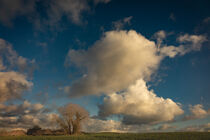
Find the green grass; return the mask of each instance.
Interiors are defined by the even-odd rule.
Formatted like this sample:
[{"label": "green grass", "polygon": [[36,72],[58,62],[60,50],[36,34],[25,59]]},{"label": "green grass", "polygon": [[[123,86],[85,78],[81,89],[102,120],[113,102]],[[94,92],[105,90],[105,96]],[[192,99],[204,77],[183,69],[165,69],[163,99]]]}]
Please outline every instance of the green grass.
[{"label": "green grass", "polygon": [[0,140],[210,140],[210,132],[173,132],[169,133],[126,133],[121,134],[117,133],[94,133],[86,134],[75,136],[4,136],[0,137]]}]

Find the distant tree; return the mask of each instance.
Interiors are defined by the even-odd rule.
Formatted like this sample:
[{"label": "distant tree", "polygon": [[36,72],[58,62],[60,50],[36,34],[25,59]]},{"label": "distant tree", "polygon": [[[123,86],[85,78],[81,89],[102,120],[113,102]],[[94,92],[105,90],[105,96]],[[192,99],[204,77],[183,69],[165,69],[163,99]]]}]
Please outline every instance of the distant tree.
[{"label": "distant tree", "polygon": [[27,130],[27,135],[34,135],[39,131],[42,129],[37,125],[34,126],[34,127]]},{"label": "distant tree", "polygon": [[59,114],[59,118],[58,116],[57,121],[61,128],[65,130],[66,133],[70,135],[72,134],[76,134],[80,133],[81,129],[81,123],[86,119],[89,117],[89,113],[83,108],[80,106],[76,104],[71,104],[71,103],[59,108],[58,110]]}]

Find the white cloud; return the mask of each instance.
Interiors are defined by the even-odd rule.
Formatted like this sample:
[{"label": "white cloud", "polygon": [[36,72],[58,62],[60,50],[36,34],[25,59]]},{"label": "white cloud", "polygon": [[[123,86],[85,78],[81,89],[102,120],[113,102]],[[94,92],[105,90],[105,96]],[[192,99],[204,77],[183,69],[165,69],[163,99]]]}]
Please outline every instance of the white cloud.
[{"label": "white cloud", "polygon": [[100,109],[99,114],[100,117],[106,117],[114,115],[121,116],[123,124],[154,124],[162,122],[172,121],[177,116],[183,114],[183,111],[178,103],[176,103],[170,99],[165,99],[156,95],[152,90],[148,90],[146,84],[150,79],[152,74],[154,74],[159,67],[161,60],[168,56],[172,58],[178,55],[183,55],[188,52],[200,50],[202,43],[206,41],[206,37],[201,35],[190,35],[186,34],[178,37],[177,40],[180,45],[176,46],[164,44],[162,43],[170,33],[166,33],[165,31],[159,31],[154,36],[157,40],[157,44],[154,42],[147,39],[145,37],[133,30],[128,31],[119,30],[115,31],[110,31],[105,33],[104,36],[93,45],[86,50],[69,50],[68,54],[66,58],[65,65],[75,65],[84,72],[82,77],[64,90],[71,96],[78,96],[94,94],[99,95],[103,93],[105,94],[104,103],[99,106]]},{"label": "white cloud", "polygon": [[[73,84],[69,90],[69,93],[73,96],[85,95],[92,94],[99,94],[104,93],[117,92],[126,89],[129,85],[134,83],[138,79],[143,79],[147,81],[149,80],[151,75],[157,70],[161,61],[164,57],[168,56],[172,58],[178,55],[183,55],[191,51],[198,51],[201,47],[202,43],[206,40],[205,36],[189,35],[180,36],[177,40],[182,44],[178,46],[173,46],[161,45],[162,41],[167,35],[164,31],[160,31],[154,35],[157,39],[157,45],[154,42],[147,39],[145,37],[133,30],[127,31],[121,31],[110,31],[105,33],[103,37],[99,40],[91,47],[87,50],[69,50],[68,54],[66,58],[65,65],[70,65],[74,64],[80,68],[87,71],[82,78],[75,82]],[[159,44],[159,49],[157,46]]]},{"label": "white cloud", "polygon": [[170,99],[165,99],[161,97],[157,97],[157,96],[153,91],[149,91],[144,80],[141,79],[137,81],[135,85],[133,85],[129,86],[127,90],[119,94],[117,93],[113,93],[105,97],[104,100],[103,104],[99,106],[99,116],[103,117],[107,117],[111,115],[123,115],[123,117],[122,122],[126,124],[153,124],[166,121],[170,121],[174,119],[175,116],[183,114],[184,111],[180,108],[179,104],[178,104],[174,102]]},{"label": "white cloud", "polygon": [[191,105],[190,104],[189,109],[191,113],[191,115],[189,115],[185,116],[183,120],[188,120],[199,119],[207,117],[209,114],[210,116],[210,111],[206,111],[203,107],[203,105],[199,104],[193,106]]},{"label": "white cloud", "polygon": [[120,91],[126,88],[131,84],[135,82],[139,77],[146,80],[150,79],[151,74],[157,69],[160,61],[162,57],[157,55],[157,49],[154,42],[150,41],[140,34],[139,34],[132,30],[129,31],[114,31],[106,32],[105,35],[90,48],[86,51],[82,50],[77,51],[73,50],[70,50],[66,59],[66,64],[74,64],[79,67],[87,69],[87,73],[80,79],[72,85],[69,92],[71,96],[75,96],[91,94],[95,94],[108,93]]}]

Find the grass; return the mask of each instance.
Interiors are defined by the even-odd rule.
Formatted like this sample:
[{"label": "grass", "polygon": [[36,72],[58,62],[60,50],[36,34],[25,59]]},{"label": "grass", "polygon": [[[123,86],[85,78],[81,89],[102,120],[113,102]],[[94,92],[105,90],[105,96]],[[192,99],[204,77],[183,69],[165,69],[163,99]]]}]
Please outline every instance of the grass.
[{"label": "grass", "polygon": [[170,133],[127,133],[92,133],[75,136],[2,136],[1,135],[0,140],[210,140],[210,132],[172,132]]}]

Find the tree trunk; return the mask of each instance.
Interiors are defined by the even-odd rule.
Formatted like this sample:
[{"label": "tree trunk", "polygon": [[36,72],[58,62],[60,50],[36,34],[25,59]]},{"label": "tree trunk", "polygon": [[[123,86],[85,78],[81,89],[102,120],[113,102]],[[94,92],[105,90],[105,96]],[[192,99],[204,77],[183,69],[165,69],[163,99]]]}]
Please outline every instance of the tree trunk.
[{"label": "tree trunk", "polygon": [[73,134],[79,134],[80,132],[80,121],[79,120],[75,120],[74,124],[73,125]]}]

